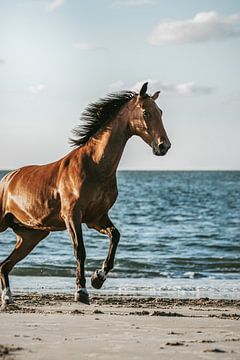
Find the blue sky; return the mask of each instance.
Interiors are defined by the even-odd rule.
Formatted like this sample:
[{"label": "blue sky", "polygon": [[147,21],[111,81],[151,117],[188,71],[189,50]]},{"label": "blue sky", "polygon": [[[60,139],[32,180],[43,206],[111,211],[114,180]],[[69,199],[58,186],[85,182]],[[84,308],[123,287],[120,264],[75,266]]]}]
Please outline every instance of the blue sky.
[{"label": "blue sky", "polygon": [[191,170],[202,169],[240,169],[240,104],[240,2],[232,0],[170,0],[166,1],[160,0],[64,0],[0,0],[0,168],[10,169],[29,164],[40,164],[54,161],[71,150],[67,140],[71,135],[71,129],[79,123],[79,118],[86,105],[112,91],[133,89],[138,90],[144,81],[149,80],[149,93],[162,90],[157,104],[163,109],[163,121],[173,147],[165,157],[154,157],[151,150],[141,139],[132,138],[127,145],[119,169]]}]

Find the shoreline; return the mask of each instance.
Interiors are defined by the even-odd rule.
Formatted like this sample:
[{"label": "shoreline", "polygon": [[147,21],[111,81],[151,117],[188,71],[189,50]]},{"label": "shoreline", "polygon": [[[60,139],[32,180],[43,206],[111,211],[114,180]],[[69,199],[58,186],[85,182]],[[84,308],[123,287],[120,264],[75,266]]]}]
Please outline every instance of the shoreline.
[{"label": "shoreline", "polygon": [[35,292],[23,295],[19,294],[14,297],[15,303],[0,311],[0,322],[5,325],[0,327],[0,359],[8,360],[12,359],[27,360],[38,359],[53,360],[61,358],[78,359],[141,359],[171,359],[189,360],[194,358],[199,359],[214,359],[218,356],[227,359],[237,359],[240,355],[240,336],[239,332],[240,310],[240,301],[223,299],[174,299],[142,296],[96,295],[92,293],[90,299],[90,305],[74,302],[73,295],[61,293],[55,294],[40,294]]},{"label": "shoreline", "polygon": [[[146,296],[144,297],[157,296],[162,298],[197,299],[201,298],[222,299],[230,299],[240,300],[240,284],[238,279],[213,279],[203,278],[199,279],[191,278],[151,278],[123,278],[109,277],[100,290],[96,290],[91,287],[90,277],[86,276],[87,286],[90,295],[105,295],[112,296],[121,295]],[[63,293],[73,295],[75,290],[75,277],[31,276],[21,276],[11,275],[10,280],[11,288],[13,295],[18,294],[23,294],[37,292],[41,294],[52,294]]]}]

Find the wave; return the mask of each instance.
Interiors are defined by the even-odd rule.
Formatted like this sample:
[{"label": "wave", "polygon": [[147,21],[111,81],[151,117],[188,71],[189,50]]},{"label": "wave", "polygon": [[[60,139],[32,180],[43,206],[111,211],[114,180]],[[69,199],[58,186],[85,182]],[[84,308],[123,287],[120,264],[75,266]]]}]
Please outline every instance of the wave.
[{"label": "wave", "polygon": [[[240,279],[239,273],[236,271],[232,271],[220,273],[219,271],[214,272],[182,271],[156,271],[150,268],[148,269],[130,270],[132,269],[126,268],[116,267],[113,271],[109,273],[108,277],[115,278],[123,278],[128,279],[132,278],[139,279],[158,279],[162,278],[169,279],[192,279],[209,278],[222,279],[226,278],[231,279]],[[33,266],[17,266],[12,270],[11,274],[16,276],[20,276],[55,277],[75,277],[76,270],[74,266],[68,266],[38,265]],[[99,268],[99,266],[95,266],[90,269],[88,267],[86,270],[86,276],[90,276],[96,268]]]}]

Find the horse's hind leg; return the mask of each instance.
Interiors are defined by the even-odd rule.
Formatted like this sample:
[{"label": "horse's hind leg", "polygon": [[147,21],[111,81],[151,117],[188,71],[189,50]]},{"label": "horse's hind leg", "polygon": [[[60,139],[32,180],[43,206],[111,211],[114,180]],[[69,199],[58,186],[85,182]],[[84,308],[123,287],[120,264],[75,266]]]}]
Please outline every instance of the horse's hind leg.
[{"label": "horse's hind leg", "polygon": [[28,255],[35,246],[44,238],[50,233],[46,231],[32,230],[23,228],[19,230],[14,230],[17,235],[17,239],[15,248],[12,252],[0,265],[0,271],[2,290],[2,304],[4,305],[10,303],[12,303],[12,299],[9,282],[9,273],[17,262],[18,262]]},{"label": "horse's hind leg", "polygon": [[101,288],[104,282],[109,271],[113,268],[115,255],[119,241],[120,237],[120,234],[116,227],[113,224],[107,215],[103,222],[101,222],[101,226],[94,227],[98,230],[98,231],[109,236],[110,242],[109,249],[107,257],[103,263],[102,268],[103,269],[96,270],[93,274],[91,278],[91,283],[93,287],[97,289]]},{"label": "horse's hind leg", "polygon": [[79,301],[86,304],[89,304],[89,297],[88,292],[86,288],[85,269],[85,263],[86,253],[82,233],[82,229],[78,213],[73,211],[71,216],[66,216],[65,223],[73,244],[74,250],[74,254],[77,262],[76,273],[76,285],[77,287],[75,295],[75,301]]}]

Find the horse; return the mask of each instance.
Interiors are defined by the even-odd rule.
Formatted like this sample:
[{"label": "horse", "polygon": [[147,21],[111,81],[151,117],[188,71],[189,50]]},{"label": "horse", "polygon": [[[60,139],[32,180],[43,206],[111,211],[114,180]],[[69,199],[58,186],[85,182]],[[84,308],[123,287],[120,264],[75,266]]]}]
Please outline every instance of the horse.
[{"label": "horse", "polygon": [[87,106],[81,116],[82,124],[76,127],[73,131],[74,136],[70,140],[75,149],[59,160],[45,165],[31,165],[20,168],[7,174],[0,183],[0,233],[10,227],[16,235],[16,244],[14,249],[11,253],[0,265],[0,273],[2,289],[2,305],[13,303],[9,280],[9,273],[17,263],[28,255],[40,241],[47,237],[50,232],[67,230],[72,241],[76,263],[76,285],[75,300],[89,304],[89,295],[87,290],[84,265],[86,254],[82,233],[82,223],[86,224],[90,228],[108,236],[110,240],[108,254],[101,267],[92,274],[91,283],[94,288],[101,289],[109,271],[113,269],[115,255],[120,238],[120,233],[109,218],[108,212],[115,202],[118,195],[116,171],[126,143],[134,135],[140,136],[151,147],[154,154],[161,157],[167,153],[171,145],[162,122],[162,111],[155,102],[159,95],[160,91],[155,92],[152,96],[147,94],[148,83],[144,83],[139,93],[132,91],[123,91],[116,93],[112,93]]}]

